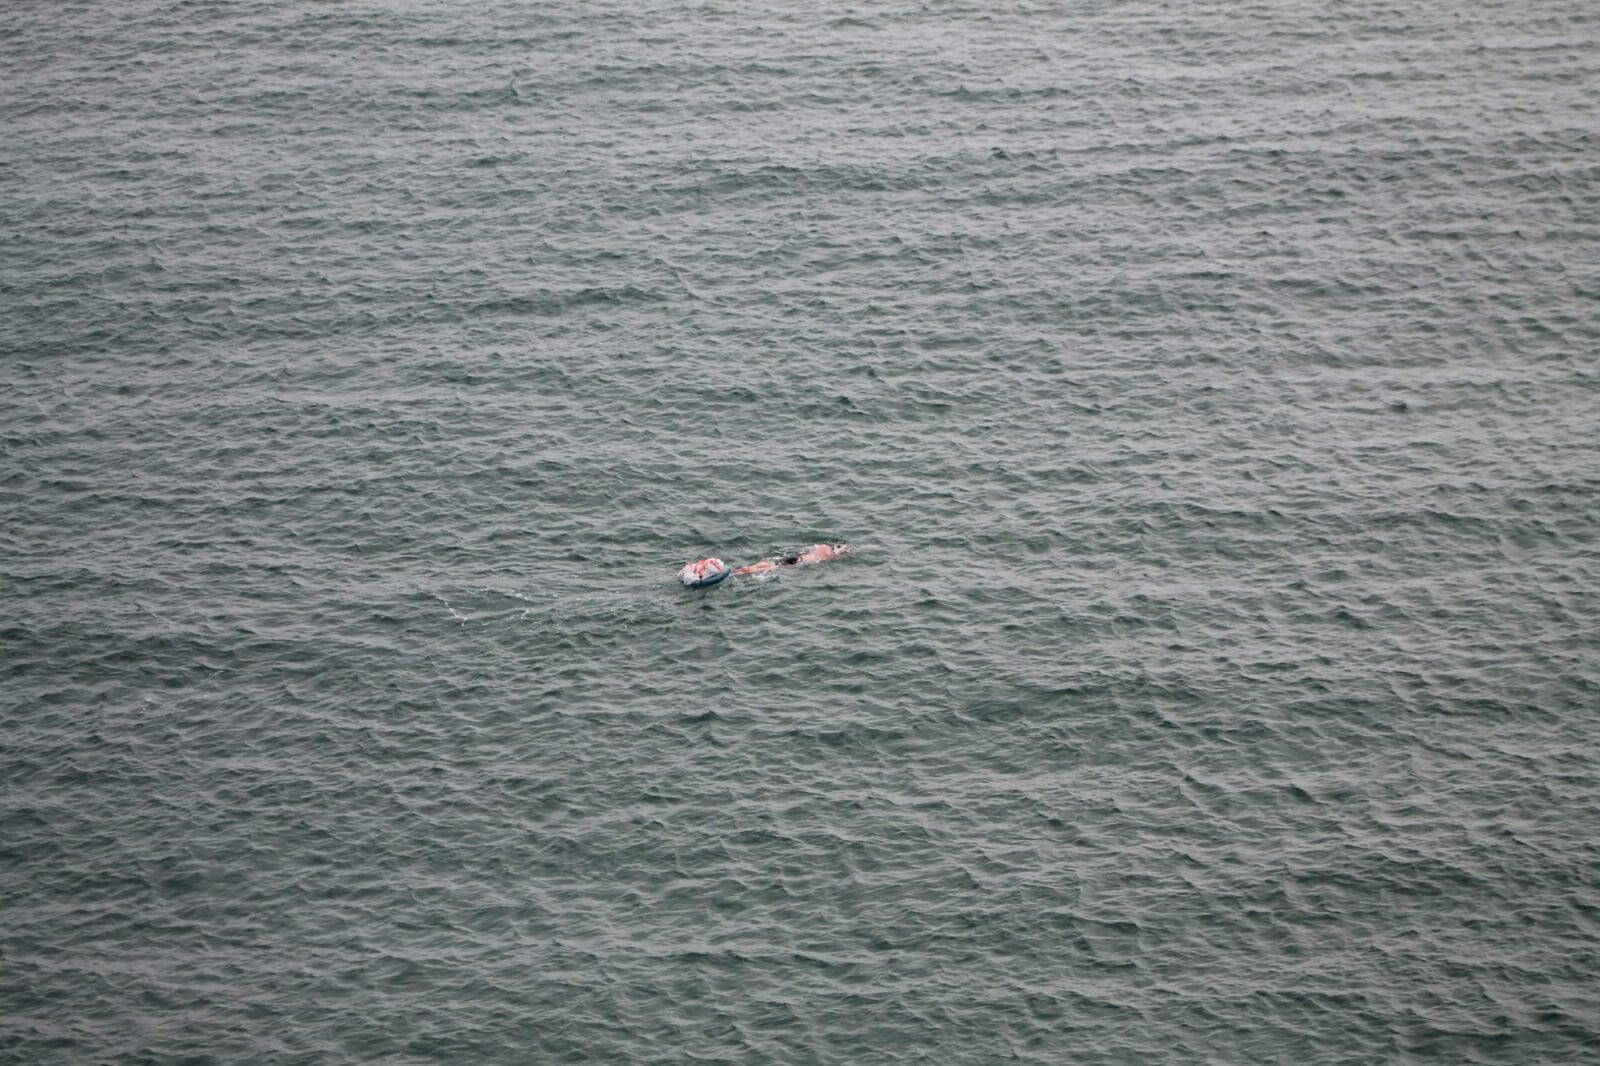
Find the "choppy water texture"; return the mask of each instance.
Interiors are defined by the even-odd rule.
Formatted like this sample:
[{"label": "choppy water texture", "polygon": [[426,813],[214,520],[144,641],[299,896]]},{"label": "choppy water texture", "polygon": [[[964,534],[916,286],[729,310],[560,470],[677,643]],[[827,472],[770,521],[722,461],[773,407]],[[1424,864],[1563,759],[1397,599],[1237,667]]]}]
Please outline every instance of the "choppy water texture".
[{"label": "choppy water texture", "polygon": [[[711,4],[9,4],[0,11],[0,343],[3,347],[0,573],[0,1057],[26,1062],[197,1059],[680,1062],[1569,1062],[1600,1055],[1600,500],[1599,20],[1584,2],[782,6]],[[688,593],[671,575],[703,553],[744,562],[828,538],[859,546],[845,562]]]}]

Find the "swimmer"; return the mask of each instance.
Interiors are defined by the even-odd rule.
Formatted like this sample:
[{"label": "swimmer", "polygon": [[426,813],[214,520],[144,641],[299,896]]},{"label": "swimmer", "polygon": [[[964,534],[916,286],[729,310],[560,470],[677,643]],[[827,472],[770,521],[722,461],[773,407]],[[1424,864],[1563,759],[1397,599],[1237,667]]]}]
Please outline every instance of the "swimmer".
[{"label": "swimmer", "polygon": [[765,560],[735,569],[733,573],[737,575],[763,573],[791,566],[810,565],[836,559],[848,553],[850,549],[844,542],[832,545],[817,544],[797,554],[786,557],[780,560]]}]

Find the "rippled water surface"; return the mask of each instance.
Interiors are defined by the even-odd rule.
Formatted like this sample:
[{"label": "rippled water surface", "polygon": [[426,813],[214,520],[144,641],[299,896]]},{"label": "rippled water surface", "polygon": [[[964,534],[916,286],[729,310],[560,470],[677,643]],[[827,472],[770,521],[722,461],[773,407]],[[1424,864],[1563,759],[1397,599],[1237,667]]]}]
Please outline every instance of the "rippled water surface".
[{"label": "rippled water surface", "polygon": [[[1600,21],[1589,3],[537,4],[139,3],[8,4],[0,28],[0,1055],[12,1061],[267,1060],[714,1062],[1578,1062],[1600,1056],[1600,252]],[[672,574],[707,553],[743,563],[823,540],[850,540],[847,560],[691,593]]]}]

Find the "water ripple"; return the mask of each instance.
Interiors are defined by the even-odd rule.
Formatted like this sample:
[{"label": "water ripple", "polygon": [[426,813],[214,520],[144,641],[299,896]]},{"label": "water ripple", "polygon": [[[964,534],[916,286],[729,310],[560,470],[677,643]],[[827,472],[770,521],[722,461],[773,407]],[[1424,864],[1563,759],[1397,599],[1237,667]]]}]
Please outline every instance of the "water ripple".
[{"label": "water ripple", "polygon": [[[1597,44],[1590,13],[1563,0],[1527,7],[963,5],[870,9],[642,4],[310,9],[147,1],[0,12],[0,352],[0,722],[0,1057],[28,1062],[254,1058],[485,1061],[1588,1061],[1600,1034],[1593,984],[1600,805],[1596,425]],[[839,563],[687,593],[671,577],[691,557],[752,560],[844,538],[858,549]]]}]

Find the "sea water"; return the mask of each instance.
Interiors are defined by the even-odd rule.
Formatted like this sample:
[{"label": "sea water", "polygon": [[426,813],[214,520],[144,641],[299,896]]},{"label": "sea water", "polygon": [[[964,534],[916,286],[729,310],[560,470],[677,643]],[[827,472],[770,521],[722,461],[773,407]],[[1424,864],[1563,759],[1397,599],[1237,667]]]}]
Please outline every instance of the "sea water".
[{"label": "sea water", "polygon": [[[231,3],[8,4],[0,18],[0,1056],[12,1061],[893,1062],[1593,1062],[1600,1036],[1600,497],[1600,23],[1589,3],[1311,3]],[[845,560],[690,592],[673,575],[707,554],[741,565],[827,540],[856,546]]]}]

